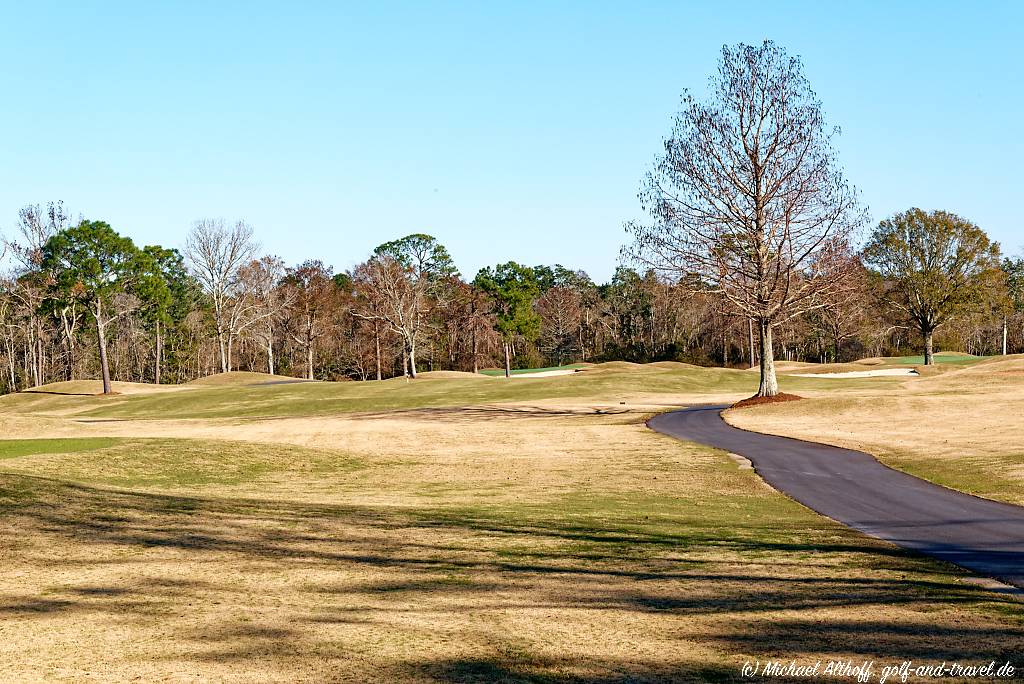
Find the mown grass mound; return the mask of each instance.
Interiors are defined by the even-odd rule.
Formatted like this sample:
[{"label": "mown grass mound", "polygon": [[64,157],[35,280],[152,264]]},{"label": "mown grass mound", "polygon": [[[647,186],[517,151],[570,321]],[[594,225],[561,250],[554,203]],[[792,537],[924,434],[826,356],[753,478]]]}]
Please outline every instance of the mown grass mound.
[{"label": "mown grass mound", "polygon": [[[678,404],[693,400],[697,395],[724,402],[749,396],[757,389],[758,373],[744,370],[677,365],[613,362],[593,365],[581,372],[533,378],[528,382],[491,382],[482,377],[444,374],[443,380],[429,376],[414,380],[399,377],[379,382],[311,382],[256,373],[235,373],[209,378],[177,388],[187,391],[137,393],[114,397],[37,395],[22,394],[0,399],[0,407],[19,413],[71,415],[83,420],[214,418],[239,419],[338,415],[349,413],[568,399],[605,404],[626,401],[644,401],[646,397],[671,395]],[[798,393],[805,390],[819,392],[903,382],[899,379],[804,378],[780,374],[784,391]]]},{"label": "mown grass mound", "polygon": [[651,369],[651,364],[646,365],[627,361],[612,361],[595,364],[592,368],[592,370],[604,371],[621,370],[635,370],[642,371]]},{"label": "mown grass mound", "polygon": [[[992,357],[978,356],[961,352],[947,351],[934,353],[934,358],[935,364],[950,365],[970,365]],[[921,366],[925,364],[925,359],[923,355],[910,355],[912,356],[892,357],[882,357],[878,360],[885,365],[902,365]]]},{"label": "mown grass mound", "polygon": [[417,379],[487,379],[491,374],[476,373],[461,371],[428,371],[418,373]]},{"label": "mown grass mound", "polygon": [[429,376],[413,381],[400,377],[380,382],[284,382],[270,381],[229,384],[191,385],[191,391],[148,396],[125,396],[113,402],[83,397],[77,415],[90,418],[139,418],[162,419],[189,418],[238,418],[319,416],[358,412],[373,412],[418,408],[535,401],[564,398],[603,402],[620,401],[650,394],[692,394],[709,392],[748,395],[756,388],[757,376],[741,371],[712,368],[687,368],[673,369],[617,362],[593,366],[582,372],[536,378],[527,383],[490,382],[481,377],[447,376],[441,382]]},{"label": "mown grass mound", "polygon": [[293,381],[299,379],[286,376],[273,375],[259,372],[241,371],[231,371],[227,373],[221,373],[192,380],[187,384],[191,385],[209,387],[239,386],[263,384],[268,382]]},{"label": "mown grass mound", "polygon": [[675,361],[658,361],[647,364],[648,367],[655,368],[673,370],[698,369],[703,367],[687,363]]},{"label": "mown grass mound", "polygon": [[[547,373],[553,371],[559,371],[574,370],[586,368],[593,366],[593,364],[587,363],[577,363],[559,366],[517,369],[513,369],[510,371],[512,375],[526,375],[540,373]],[[487,368],[479,371],[479,375],[492,376],[504,376],[505,372],[504,368]]]},{"label": "mown grass mound", "polygon": [[[828,374],[865,373],[873,372],[896,373],[920,368],[894,364],[870,363],[864,363],[860,361],[840,363],[818,363],[801,366],[788,366],[777,370],[780,375],[791,375],[812,376]],[[877,375],[873,377],[885,377]]]},{"label": "mown grass mound", "polygon": [[978,362],[967,365],[952,365],[928,367],[919,367],[919,371],[925,371],[925,378],[918,391],[939,392],[956,392],[971,393],[1001,391],[1019,395],[1024,388],[1024,355],[1013,355],[1004,357],[979,358]]},{"label": "mown grass mound", "polygon": [[[776,370],[780,372],[784,371],[800,369],[801,370],[822,365],[814,362],[796,361],[776,360],[775,363]],[[757,364],[748,370],[759,371]]]},{"label": "mown grass mound", "polygon": [[[103,390],[102,380],[86,379],[51,383],[23,390],[24,393],[67,395],[72,396],[89,396],[102,394]],[[150,383],[142,383],[115,381],[110,384],[115,394],[131,394],[166,391],[170,391],[180,388],[175,385],[157,385]]]}]

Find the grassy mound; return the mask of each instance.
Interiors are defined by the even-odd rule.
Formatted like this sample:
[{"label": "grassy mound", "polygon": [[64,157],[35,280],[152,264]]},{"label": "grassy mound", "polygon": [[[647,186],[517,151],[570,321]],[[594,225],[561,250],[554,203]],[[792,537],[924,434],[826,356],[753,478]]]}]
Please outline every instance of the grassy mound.
[{"label": "grassy mound", "polygon": [[265,373],[242,371],[232,371],[227,373],[221,373],[196,379],[188,383],[190,385],[207,386],[211,387],[257,385],[277,381],[288,381],[297,379],[286,376],[273,375]]},{"label": "grassy mound", "polygon": [[[782,371],[798,369],[805,369],[819,366],[819,364],[811,362],[797,361],[780,361],[776,360],[775,365],[777,371]],[[756,365],[750,370],[759,370]]]},{"label": "grassy mound", "polygon": [[651,365],[642,364],[625,361],[613,361],[593,365],[593,370],[642,370],[651,368]]},{"label": "grassy mound", "polygon": [[[27,393],[64,395],[73,396],[79,395],[84,396],[99,395],[103,392],[102,380],[77,380],[52,383],[24,390]],[[111,383],[114,394],[134,394],[167,391],[172,391],[180,388],[180,386],[172,385],[157,385],[149,383],[140,383],[115,381]]]},{"label": "grassy mound", "polygon": [[[522,375],[554,371],[582,369],[591,366],[594,364],[582,363],[551,367],[521,369],[511,369],[511,375]],[[491,368],[489,369],[482,369],[478,374],[489,376],[504,376],[505,372],[503,368]]]},{"label": "grassy mound", "polygon": [[[990,357],[977,356],[960,352],[955,352],[948,351],[944,352],[937,352],[934,356],[935,364],[967,365],[979,362]],[[911,365],[915,366],[924,365],[925,359],[923,355],[912,355],[914,356],[892,357],[885,357],[881,358],[881,362],[888,365]]]},{"label": "grassy mound", "polygon": [[[444,374],[444,381],[410,382],[400,377],[380,382],[309,382],[257,373],[236,373],[214,376],[180,387],[188,391],[135,393],[112,398],[21,394],[0,398],[0,408],[21,413],[72,415],[84,420],[211,418],[246,418],[319,416],[451,406],[531,402],[567,399],[582,403],[617,404],[623,401],[643,403],[648,397],[659,397],[656,403],[670,401],[675,405],[706,399],[727,404],[752,394],[757,388],[758,374],[744,370],[614,362],[590,366],[583,372],[533,378],[527,383],[481,382],[481,377]],[[797,393],[852,389],[876,386],[894,387],[902,379],[878,379],[806,378],[780,375],[784,391]]]},{"label": "grassy mound", "polygon": [[462,379],[485,379],[492,376],[488,374],[459,371],[427,371],[418,373],[417,378],[428,379],[451,379],[455,378]]},{"label": "grassy mound", "polygon": [[653,368],[676,370],[693,369],[700,368],[702,367],[692,364],[675,361],[658,361],[647,364],[648,367]]}]

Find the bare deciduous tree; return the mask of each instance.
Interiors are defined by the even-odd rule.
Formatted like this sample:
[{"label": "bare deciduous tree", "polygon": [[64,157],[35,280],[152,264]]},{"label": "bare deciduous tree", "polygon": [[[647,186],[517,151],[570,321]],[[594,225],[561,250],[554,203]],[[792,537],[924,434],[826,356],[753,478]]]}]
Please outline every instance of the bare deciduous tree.
[{"label": "bare deciduous tree", "polygon": [[306,361],[306,379],[314,380],[314,364],[315,346],[318,340],[328,333],[331,317],[330,313],[339,301],[339,292],[332,278],[332,270],[316,260],[310,260],[296,267],[288,269],[283,284],[290,292],[289,330],[292,338],[305,351]]},{"label": "bare deciduous tree", "polygon": [[[11,241],[4,240],[4,252],[12,255],[15,263],[14,296],[18,299],[25,314],[25,335],[29,341],[29,358],[33,385],[38,386],[44,382],[45,372],[44,366],[45,358],[44,344],[46,335],[43,324],[42,309],[46,294],[46,276],[40,272],[43,247],[52,236],[71,225],[72,220],[61,201],[48,203],[45,208],[40,205],[28,205],[19,210],[17,227],[18,237]],[[64,342],[73,348],[73,338],[66,336],[67,326],[61,329],[65,333]],[[66,317],[69,312],[65,309],[61,312]]]},{"label": "bare deciduous tree", "polygon": [[718,72],[710,81],[711,97],[704,103],[688,94],[654,170],[648,174],[640,196],[645,209],[655,218],[654,224],[631,223],[626,227],[636,239],[628,254],[647,265],[675,275],[692,290],[719,293],[735,313],[755,320],[760,332],[761,397],[778,394],[771,332],[777,324],[821,305],[832,296],[839,283],[824,276],[819,267],[823,251],[842,249],[847,237],[865,221],[854,192],[839,172],[830,142],[836,131],[827,130],[819,101],[804,77],[800,60],[767,40],[762,46],[724,46]]},{"label": "bare deciduous tree", "polygon": [[412,268],[404,266],[392,257],[378,255],[356,268],[352,276],[364,303],[357,315],[368,319],[375,320],[384,325],[401,339],[403,346],[403,371],[416,379],[416,355],[419,342],[424,330],[424,322],[432,304],[430,299],[431,283],[427,278],[418,276]]},{"label": "bare deciduous tree", "polygon": [[295,292],[293,288],[281,287],[281,281],[285,278],[286,270],[283,260],[275,256],[264,256],[242,267],[239,271],[238,280],[239,290],[245,293],[248,314],[240,325],[259,341],[265,350],[267,358],[267,372],[271,375],[275,374],[274,342],[277,325],[285,311],[291,303]]},{"label": "bare deciduous tree", "polygon": [[835,290],[822,306],[810,312],[810,323],[827,335],[833,362],[840,362],[842,342],[856,335],[864,325],[872,295],[867,271],[857,256],[848,250],[827,251],[822,257],[819,266],[824,277],[834,279],[837,285]]},{"label": "bare deciduous tree", "polygon": [[241,268],[252,261],[259,246],[253,240],[253,229],[243,221],[238,221],[230,228],[226,227],[222,219],[203,219],[195,222],[186,240],[185,255],[194,274],[211,300],[220,356],[221,372],[231,371],[232,345],[244,322],[244,312],[249,303],[245,299],[246,293],[240,290],[238,276]]},{"label": "bare deciduous tree", "polygon": [[583,313],[582,295],[578,290],[566,287],[556,286],[549,289],[537,300],[535,307],[541,318],[542,325],[538,343],[542,351],[558,360],[558,365],[562,365],[563,359],[570,358],[581,349],[579,331],[582,325]]}]

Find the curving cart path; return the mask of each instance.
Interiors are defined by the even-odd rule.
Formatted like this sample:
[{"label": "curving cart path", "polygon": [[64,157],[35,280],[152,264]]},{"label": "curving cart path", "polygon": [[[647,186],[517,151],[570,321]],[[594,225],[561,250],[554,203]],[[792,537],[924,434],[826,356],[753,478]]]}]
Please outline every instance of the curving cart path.
[{"label": "curving cart path", "polygon": [[758,474],[770,485],[817,512],[867,534],[1024,588],[1024,507],[990,501],[947,489],[885,466],[866,453],[804,441],[746,431],[728,425],[721,416],[722,406],[700,406],[658,415],[647,422],[649,427],[663,434],[729,451],[749,459]]}]

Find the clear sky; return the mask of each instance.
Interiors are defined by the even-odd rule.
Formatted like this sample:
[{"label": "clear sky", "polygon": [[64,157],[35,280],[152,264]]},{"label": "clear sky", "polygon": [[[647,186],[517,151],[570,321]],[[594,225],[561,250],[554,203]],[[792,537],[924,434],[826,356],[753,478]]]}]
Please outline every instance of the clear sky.
[{"label": "clear sky", "polygon": [[0,108],[0,228],[10,232],[20,206],[61,198],[75,214],[106,221],[141,243],[180,247],[192,221],[204,217],[242,218],[252,224],[265,249],[293,263],[314,256],[342,270],[365,258],[374,245],[412,232],[430,232],[447,245],[464,274],[471,277],[479,267],[511,259],[531,264],[560,262],[606,280],[614,269],[625,220],[638,217],[637,186],[661,145],[684,87],[703,93],[722,44],[773,39],[801,57],[830,121],[844,130],[838,146],[847,177],[861,190],[875,220],[911,206],[949,209],[975,221],[1014,254],[1024,245],[1024,222],[1021,217],[1024,95],[1024,2],[668,2],[276,3],[274,2],[5,2],[0,28],[3,98]]}]

